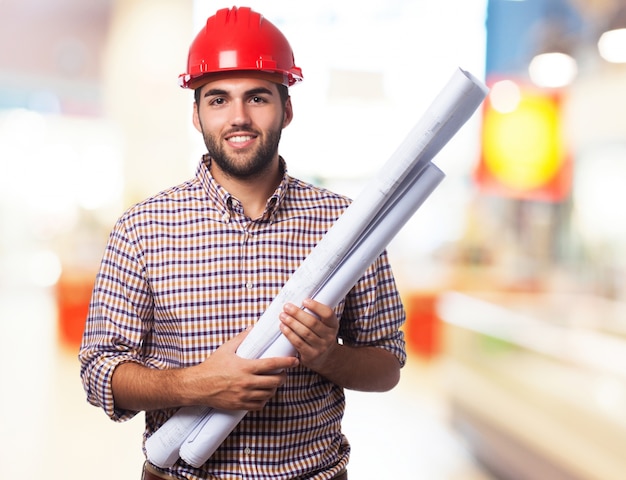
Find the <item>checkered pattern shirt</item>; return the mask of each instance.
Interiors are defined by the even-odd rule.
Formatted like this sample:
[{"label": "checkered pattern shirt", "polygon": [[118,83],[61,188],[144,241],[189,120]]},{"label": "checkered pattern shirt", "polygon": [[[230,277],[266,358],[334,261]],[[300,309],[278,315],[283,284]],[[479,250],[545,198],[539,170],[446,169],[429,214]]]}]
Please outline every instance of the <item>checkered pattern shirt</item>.
[{"label": "checkered pattern shirt", "polygon": [[[90,403],[102,407],[113,420],[124,421],[138,413],[115,408],[110,381],[115,367],[123,362],[136,362],[157,369],[188,367],[199,363],[230,338],[255,322],[299,265],[350,202],[346,198],[288,176],[282,158],[283,181],[268,200],[264,214],[254,221],[244,215],[241,203],[216,183],[210,173],[210,157],[204,156],[194,178],[132,207],[117,221],[108,242],[95,285],[80,353],[82,379]],[[206,463],[198,470],[180,460],[167,472],[179,478],[329,479],[347,466],[350,447],[340,428],[345,404],[343,390],[302,365],[290,371],[286,382],[260,412],[250,412]],[[379,257],[336,309],[340,322],[339,336],[346,345],[382,347],[396,355],[401,365],[405,362],[405,341],[400,329],[405,316],[385,253]],[[146,412],[145,440],[174,413],[173,409]]]}]

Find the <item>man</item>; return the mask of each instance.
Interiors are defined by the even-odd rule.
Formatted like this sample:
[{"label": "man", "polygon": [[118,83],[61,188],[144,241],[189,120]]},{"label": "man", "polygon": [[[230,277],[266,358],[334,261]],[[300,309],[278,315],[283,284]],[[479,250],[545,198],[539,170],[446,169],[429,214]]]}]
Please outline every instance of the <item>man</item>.
[{"label": "man", "polygon": [[280,318],[282,332],[297,350],[297,357],[244,359],[236,355],[238,345],[293,272],[348,205],[348,199],[291,177],[277,151],[282,131],[294,118],[288,88],[302,78],[287,40],[275,26],[248,8],[223,9],[211,16],[190,47],[187,73],[181,76],[182,86],[196,90],[192,122],[203,136],[209,153],[202,158],[194,178],[131,207],[118,221],[111,234],[96,282],[80,353],[82,379],[89,400],[117,421],[127,420],[140,411],[146,411],[145,440],[181,406],[194,405],[250,411],[203,467],[195,468],[180,461],[166,471],[145,463],[144,478],[233,479],[318,479],[345,478],[350,446],[341,431],[345,388],[367,391],[384,391],[395,387],[406,356],[401,326],[405,316],[385,253],[372,265],[336,309],[309,299],[302,305],[286,304]]}]

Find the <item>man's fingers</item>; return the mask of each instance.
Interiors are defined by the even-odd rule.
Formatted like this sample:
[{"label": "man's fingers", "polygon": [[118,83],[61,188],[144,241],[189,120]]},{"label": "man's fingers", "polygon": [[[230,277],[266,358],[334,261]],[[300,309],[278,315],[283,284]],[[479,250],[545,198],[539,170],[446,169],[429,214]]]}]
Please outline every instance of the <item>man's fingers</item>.
[{"label": "man's fingers", "polygon": [[261,359],[257,362],[256,373],[263,375],[273,375],[295,367],[300,363],[297,357],[271,357],[269,358]]}]

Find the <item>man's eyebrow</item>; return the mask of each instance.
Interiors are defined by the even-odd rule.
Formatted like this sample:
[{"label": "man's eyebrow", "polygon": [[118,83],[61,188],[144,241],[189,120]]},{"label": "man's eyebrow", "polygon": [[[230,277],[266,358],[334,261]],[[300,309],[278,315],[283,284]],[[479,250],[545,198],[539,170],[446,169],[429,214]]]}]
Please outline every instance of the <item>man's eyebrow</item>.
[{"label": "man's eyebrow", "polygon": [[220,89],[210,89],[206,91],[205,92],[203,96],[206,97],[213,96],[226,95],[227,93],[227,91]]},{"label": "man's eyebrow", "polygon": [[[264,87],[259,87],[246,91],[247,96],[260,94],[273,95],[273,91],[268,88]],[[228,91],[221,89],[209,89],[204,93],[203,97],[217,96],[228,95]]]},{"label": "man's eyebrow", "polygon": [[259,87],[249,90],[247,93],[248,95],[265,94],[269,95],[273,95],[273,91],[265,87]]}]

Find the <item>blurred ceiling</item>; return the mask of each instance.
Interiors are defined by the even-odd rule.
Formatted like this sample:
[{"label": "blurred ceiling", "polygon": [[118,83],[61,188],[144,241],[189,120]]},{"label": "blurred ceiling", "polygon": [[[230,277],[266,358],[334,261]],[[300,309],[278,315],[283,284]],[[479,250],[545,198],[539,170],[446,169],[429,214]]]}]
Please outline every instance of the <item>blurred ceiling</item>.
[{"label": "blurred ceiling", "polygon": [[[0,94],[0,108],[16,108],[35,105],[39,110],[62,111],[66,113],[99,114],[101,59],[114,7],[114,0],[0,0]],[[562,0],[586,22],[601,26],[625,0]],[[548,4],[556,0],[498,0],[505,4],[516,4],[526,9]],[[510,62],[511,51],[502,51],[501,61]],[[503,23],[516,21],[512,18]]]},{"label": "blurred ceiling", "polygon": [[[487,31],[486,74],[495,76],[527,74],[528,66],[535,55],[549,51],[556,51],[566,53],[572,56],[586,56],[588,60],[594,51],[597,58],[597,41],[610,23],[626,5],[625,0],[488,0],[486,21]],[[585,63],[593,67],[593,63]]]},{"label": "blurred ceiling", "polygon": [[622,5],[622,0],[570,0],[570,3],[580,11],[583,15],[591,17],[608,15]]},{"label": "blurred ceiling", "polygon": [[[0,57],[0,108],[19,107],[29,103],[33,92],[48,92],[50,97],[56,95],[60,103],[76,113],[97,113],[98,107],[97,93],[101,70],[100,61],[108,30],[113,0],[0,0]],[[53,102],[48,106],[54,110]],[[36,98],[43,98],[41,94]]]}]

